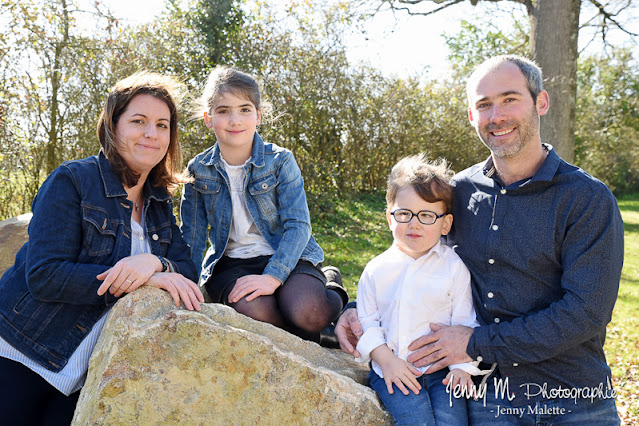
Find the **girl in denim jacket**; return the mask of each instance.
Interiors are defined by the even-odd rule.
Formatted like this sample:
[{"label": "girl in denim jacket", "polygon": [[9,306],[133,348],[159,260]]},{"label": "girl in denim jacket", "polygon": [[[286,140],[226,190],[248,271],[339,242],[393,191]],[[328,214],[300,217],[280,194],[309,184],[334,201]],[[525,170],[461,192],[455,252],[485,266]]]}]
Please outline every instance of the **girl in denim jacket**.
[{"label": "girl in denim jacket", "polygon": [[[341,286],[327,280],[321,268],[324,253],[311,234],[311,224],[301,173],[291,152],[274,144],[263,142],[256,130],[267,107],[261,99],[259,87],[254,78],[242,72],[226,67],[216,67],[209,76],[203,94],[199,99],[196,113],[215,134],[217,141],[215,145],[199,154],[189,162],[187,167],[193,182],[185,184],[181,205],[182,231],[200,275],[200,284],[204,286],[213,302],[227,304],[239,312],[257,320],[270,323],[306,339],[318,341],[319,332],[338,316],[349,297]],[[331,268],[331,274],[338,275],[336,268]],[[206,250],[207,233],[210,245]]]}]

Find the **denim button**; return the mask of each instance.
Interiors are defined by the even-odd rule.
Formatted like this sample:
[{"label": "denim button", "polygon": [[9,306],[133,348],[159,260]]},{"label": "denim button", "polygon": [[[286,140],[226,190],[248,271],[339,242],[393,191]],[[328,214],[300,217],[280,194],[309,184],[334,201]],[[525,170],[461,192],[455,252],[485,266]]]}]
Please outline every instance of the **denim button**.
[{"label": "denim button", "polygon": [[497,225],[493,225],[492,228],[495,232],[496,231],[499,229],[499,226]]},{"label": "denim button", "polygon": [[488,298],[492,298],[494,297],[494,293],[490,292],[487,294]]},{"label": "denim button", "polygon": [[494,321],[495,323],[499,323],[500,321],[500,319],[499,318],[495,318]]},{"label": "denim button", "polygon": [[493,264],[495,263],[495,260],[491,258],[491,259],[488,260],[488,263],[492,265]]},{"label": "denim button", "polygon": [[201,187],[205,190],[207,189],[207,185],[205,184]]},{"label": "denim button", "polygon": [[157,234],[153,234],[152,237],[153,240],[156,241],[160,238],[159,237]]},{"label": "denim button", "polygon": [[478,356],[476,359],[476,361],[481,362],[483,361],[483,357],[482,356]]},{"label": "denim button", "polygon": [[268,184],[267,183],[263,183],[262,185],[262,189],[266,189],[268,188]]},{"label": "denim button", "polygon": [[503,190],[500,190],[500,193],[503,195],[505,195],[507,191],[505,189],[501,189]]}]

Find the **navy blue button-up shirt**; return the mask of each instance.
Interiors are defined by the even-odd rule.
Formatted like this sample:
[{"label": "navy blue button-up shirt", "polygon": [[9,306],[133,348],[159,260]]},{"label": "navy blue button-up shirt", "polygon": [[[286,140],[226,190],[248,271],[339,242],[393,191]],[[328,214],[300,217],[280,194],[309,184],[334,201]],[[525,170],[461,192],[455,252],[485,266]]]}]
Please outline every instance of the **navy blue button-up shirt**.
[{"label": "navy blue button-up shirt", "polygon": [[[601,385],[607,389],[611,374],[603,353],[606,325],[610,320],[617,295],[623,261],[623,224],[615,198],[606,186],[580,169],[563,161],[550,146],[543,166],[532,177],[505,187],[496,175],[491,158],[454,176],[454,224],[448,240],[471,271],[474,303],[481,326],[475,329],[466,351],[474,359],[481,357],[484,362],[497,363],[497,377],[508,380],[509,392],[515,395],[514,406],[565,395],[559,389],[583,393]],[[609,392],[598,396],[611,397]]]}]

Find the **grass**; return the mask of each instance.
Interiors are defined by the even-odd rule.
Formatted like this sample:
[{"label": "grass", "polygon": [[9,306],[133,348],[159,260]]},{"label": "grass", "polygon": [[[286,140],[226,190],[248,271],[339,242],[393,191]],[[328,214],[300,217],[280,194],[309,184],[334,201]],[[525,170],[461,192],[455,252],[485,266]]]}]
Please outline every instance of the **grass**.
[{"label": "grass", "polygon": [[639,424],[639,276],[639,193],[630,196],[622,197],[618,201],[624,222],[625,248],[624,264],[618,297],[613,313],[612,321],[607,328],[607,339],[604,349],[613,373],[613,383],[618,392],[617,405],[623,424]]},{"label": "grass", "polygon": [[[341,200],[322,199],[311,197],[309,201],[313,223],[313,233],[325,252],[326,258],[324,265],[333,265],[340,268],[345,286],[352,299],[356,296],[357,284],[360,275],[368,261],[389,247],[392,239],[384,214],[385,203],[383,194],[364,194]],[[613,373],[613,384],[617,392],[617,406],[623,424],[639,424],[639,236],[639,193],[618,199],[625,226],[625,257],[618,299],[614,309],[612,321],[608,326],[607,340],[604,349]]]}]

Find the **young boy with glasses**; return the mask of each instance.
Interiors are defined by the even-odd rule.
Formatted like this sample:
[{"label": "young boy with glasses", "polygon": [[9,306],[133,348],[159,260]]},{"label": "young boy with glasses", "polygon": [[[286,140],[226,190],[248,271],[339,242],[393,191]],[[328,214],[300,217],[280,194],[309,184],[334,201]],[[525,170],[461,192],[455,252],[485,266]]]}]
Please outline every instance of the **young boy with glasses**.
[{"label": "young boy with glasses", "polygon": [[467,425],[466,400],[453,397],[456,388],[458,396],[464,387],[468,393],[473,389],[472,375],[482,374],[475,363],[451,365],[449,371],[445,369],[428,375],[428,367],[417,368],[406,361],[409,344],[430,330],[430,324],[477,326],[470,284],[470,273],[453,249],[441,243],[440,239],[450,231],[453,220],[451,212],[453,190],[449,183],[452,173],[444,159],[432,164],[424,154],[403,158],[394,166],[388,179],[386,216],[394,240],[391,247],[368,263],[361,276],[358,287],[357,308],[363,332],[357,346],[361,361],[373,361],[369,376],[370,384],[393,417],[396,424],[426,424]]}]

